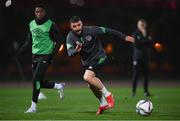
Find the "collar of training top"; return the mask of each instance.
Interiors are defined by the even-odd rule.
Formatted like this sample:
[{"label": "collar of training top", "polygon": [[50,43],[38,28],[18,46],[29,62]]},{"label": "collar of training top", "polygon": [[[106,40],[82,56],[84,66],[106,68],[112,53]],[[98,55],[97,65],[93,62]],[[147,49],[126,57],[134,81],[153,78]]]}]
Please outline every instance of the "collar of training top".
[{"label": "collar of training top", "polygon": [[49,20],[49,17],[47,15],[42,19],[40,20],[35,17],[35,20],[38,25],[42,25],[44,23],[48,20]]}]

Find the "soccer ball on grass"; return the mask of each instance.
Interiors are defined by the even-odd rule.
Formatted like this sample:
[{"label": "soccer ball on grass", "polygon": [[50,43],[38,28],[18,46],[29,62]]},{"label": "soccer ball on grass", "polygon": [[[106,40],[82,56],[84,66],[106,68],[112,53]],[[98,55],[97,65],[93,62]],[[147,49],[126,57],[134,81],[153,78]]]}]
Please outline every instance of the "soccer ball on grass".
[{"label": "soccer ball on grass", "polygon": [[136,107],[136,111],[139,115],[146,116],[150,115],[151,114],[153,109],[153,105],[151,101],[149,100],[143,100],[145,99],[141,100],[137,103]]}]

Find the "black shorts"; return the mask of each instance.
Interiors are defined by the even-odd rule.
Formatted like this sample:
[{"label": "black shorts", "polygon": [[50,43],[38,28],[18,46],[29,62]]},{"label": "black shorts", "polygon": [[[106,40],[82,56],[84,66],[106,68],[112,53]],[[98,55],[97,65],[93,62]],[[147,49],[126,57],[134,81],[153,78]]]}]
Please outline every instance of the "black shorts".
[{"label": "black shorts", "polygon": [[90,70],[94,72],[96,75],[97,76],[99,76],[101,68],[106,64],[106,58],[108,57],[101,57],[103,58],[99,58],[94,60],[90,62],[89,63],[87,66],[83,66],[83,74],[84,74],[86,70]]}]

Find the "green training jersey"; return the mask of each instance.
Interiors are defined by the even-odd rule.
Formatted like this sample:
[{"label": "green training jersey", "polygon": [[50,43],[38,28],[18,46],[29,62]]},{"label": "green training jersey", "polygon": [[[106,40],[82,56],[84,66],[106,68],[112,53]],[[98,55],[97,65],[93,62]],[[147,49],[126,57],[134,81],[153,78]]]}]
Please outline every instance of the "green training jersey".
[{"label": "green training jersey", "polygon": [[51,26],[53,23],[50,19],[48,20],[44,23],[40,25],[39,25],[34,21],[36,20],[32,20],[29,25],[30,30],[32,37],[32,53],[35,54],[40,54],[38,55],[45,54],[49,54],[53,51],[54,47],[54,43],[53,42],[50,38],[49,34]]}]

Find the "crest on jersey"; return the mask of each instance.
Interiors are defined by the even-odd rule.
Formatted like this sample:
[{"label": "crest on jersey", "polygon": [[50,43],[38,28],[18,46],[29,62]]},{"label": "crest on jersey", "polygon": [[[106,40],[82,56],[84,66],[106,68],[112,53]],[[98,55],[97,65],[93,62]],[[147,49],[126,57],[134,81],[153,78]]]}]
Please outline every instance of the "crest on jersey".
[{"label": "crest on jersey", "polygon": [[88,41],[91,41],[92,40],[92,36],[91,35],[87,35],[86,37],[85,35],[85,39]]}]

